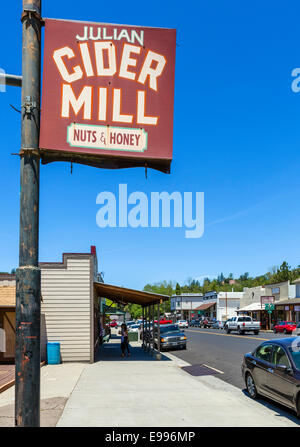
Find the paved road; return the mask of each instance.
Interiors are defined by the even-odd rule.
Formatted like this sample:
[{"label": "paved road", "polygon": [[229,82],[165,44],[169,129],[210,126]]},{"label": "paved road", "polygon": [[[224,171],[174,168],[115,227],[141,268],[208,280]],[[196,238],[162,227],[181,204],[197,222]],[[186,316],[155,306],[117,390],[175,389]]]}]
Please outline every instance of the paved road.
[{"label": "paved road", "polygon": [[220,370],[224,374],[218,374],[219,378],[243,390],[245,387],[241,374],[241,365],[243,354],[251,351],[261,343],[266,340],[270,339],[288,337],[289,335],[268,333],[260,332],[259,335],[247,334],[240,336],[236,334],[227,334],[222,330],[191,328],[185,330],[188,340],[187,351],[172,351],[173,354],[189,363],[193,365],[198,364],[204,364]]}]

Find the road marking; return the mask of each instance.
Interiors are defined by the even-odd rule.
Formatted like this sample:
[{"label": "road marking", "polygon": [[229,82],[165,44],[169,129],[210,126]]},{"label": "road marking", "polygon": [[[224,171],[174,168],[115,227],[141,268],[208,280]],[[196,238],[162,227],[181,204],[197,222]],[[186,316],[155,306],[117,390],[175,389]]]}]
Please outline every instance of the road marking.
[{"label": "road marking", "polygon": [[213,370],[221,374],[224,374],[224,372],[217,369],[208,365],[204,364],[202,365]]},{"label": "road marking", "polygon": [[218,333],[203,331],[191,330],[189,329],[186,331],[190,332],[201,333],[215,335],[221,336],[225,336],[241,338],[245,339],[245,338],[253,340],[253,339],[258,340],[267,341],[271,339],[260,338],[256,337],[252,337],[244,335],[234,335],[230,334]]}]

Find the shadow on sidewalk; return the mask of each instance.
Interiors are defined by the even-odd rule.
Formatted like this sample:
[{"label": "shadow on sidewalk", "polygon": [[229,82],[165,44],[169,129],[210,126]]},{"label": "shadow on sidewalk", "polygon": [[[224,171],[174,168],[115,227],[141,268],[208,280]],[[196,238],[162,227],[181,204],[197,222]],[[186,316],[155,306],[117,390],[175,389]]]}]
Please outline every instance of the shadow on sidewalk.
[{"label": "shadow on sidewalk", "polygon": [[[264,396],[259,396],[257,400],[255,401],[259,403],[265,407],[270,409],[277,413],[275,416],[284,417],[299,425],[300,425],[300,420],[296,417],[295,412],[291,409],[271,400]],[[251,399],[246,389],[243,389],[242,391],[244,395],[248,397],[251,401]]]},{"label": "shadow on sidewalk", "polygon": [[[143,350],[141,346],[132,346],[129,342],[130,356],[121,357],[121,352],[120,339],[122,338],[116,335],[112,335],[110,341],[106,343],[99,347],[98,351],[95,357],[95,362],[104,361],[120,361],[124,362],[129,361],[156,361],[156,350],[153,355]],[[162,357],[160,361],[171,361],[169,358],[162,354]],[[133,343],[136,344],[136,342]]]}]

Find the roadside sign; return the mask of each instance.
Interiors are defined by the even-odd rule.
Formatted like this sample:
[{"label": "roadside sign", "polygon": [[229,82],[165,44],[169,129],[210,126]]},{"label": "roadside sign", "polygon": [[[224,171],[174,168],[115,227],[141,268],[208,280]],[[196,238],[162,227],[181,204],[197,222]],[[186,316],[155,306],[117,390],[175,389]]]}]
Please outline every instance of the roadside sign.
[{"label": "roadside sign", "polygon": [[54,161],[71,161],[106,168],[116,168],[142,166],[149,167],[169,173],[172,156],[176,30],[126,25],[119,25],[63,20],[45,19],[45,35],[40,146],[43,164]]},{"label": "roadside sign", "polygon": [[274,304],[270,303],[266,303],[265,306],[265,310],[269,311],[269,313],[273,313],[272,312],[275,308]]},{"label": "roadside sign", "polygon": [[261,296],[261,307],[266,304],[270,303],[274,303],[275,299],[275,297],[273,296]]}]

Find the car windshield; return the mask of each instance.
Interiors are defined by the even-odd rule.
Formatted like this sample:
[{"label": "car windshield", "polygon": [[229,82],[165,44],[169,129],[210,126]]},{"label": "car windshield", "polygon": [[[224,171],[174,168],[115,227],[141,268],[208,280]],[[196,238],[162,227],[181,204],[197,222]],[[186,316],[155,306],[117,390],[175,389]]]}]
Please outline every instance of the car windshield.
[{"label": "car windshield", "polygon": [[298,351],[299,348],[294,349],[293,347],[289,347],[289,351],[290,353],[294,363],[297,369],[300,371],[300,350]]},{"label": "car windshield", "polygon": [[160,333],[173,332],[180,332],[178,326],[176,325],[169,325],[171,326],[160,327]]},{"label": "car windshield", "polygon": [[291,322],[286,322],[287,325],[294,325],[297,323],[293,322],[289,321]]},{"label": "car windshield", "polygon": [[239,320],[240,321],[242,322],[251,321],[251,317],[240,317]]}]

